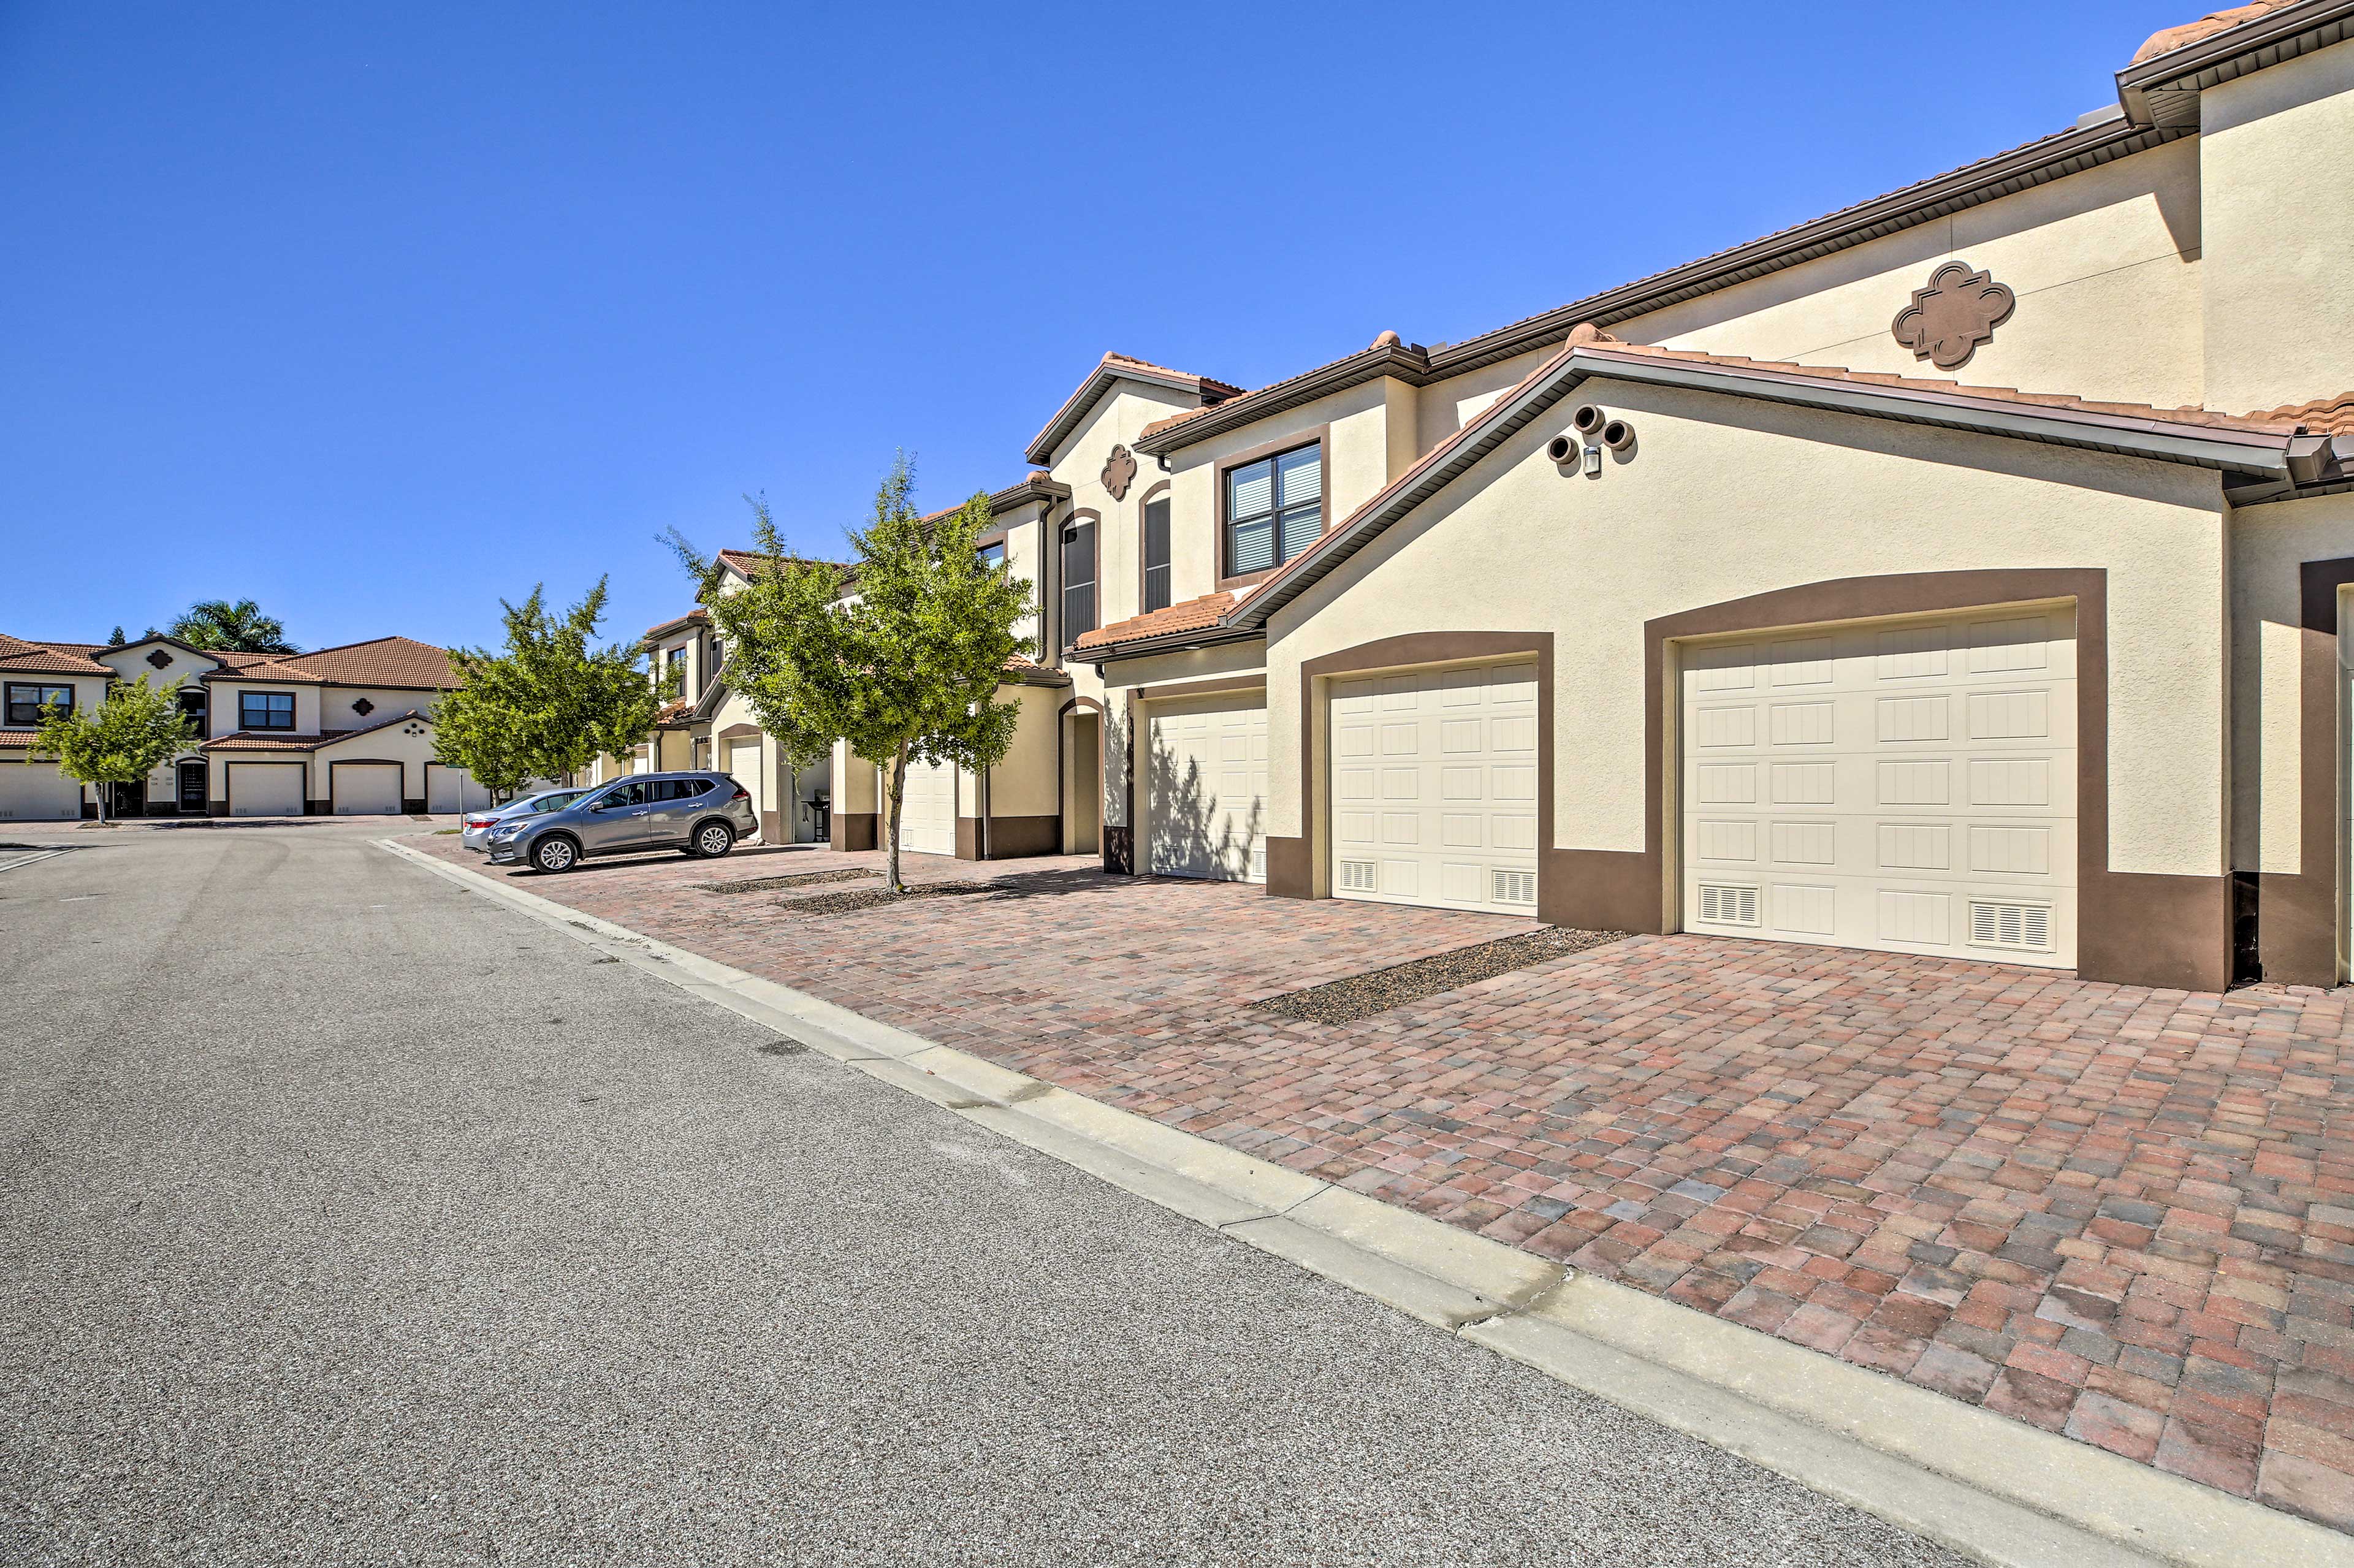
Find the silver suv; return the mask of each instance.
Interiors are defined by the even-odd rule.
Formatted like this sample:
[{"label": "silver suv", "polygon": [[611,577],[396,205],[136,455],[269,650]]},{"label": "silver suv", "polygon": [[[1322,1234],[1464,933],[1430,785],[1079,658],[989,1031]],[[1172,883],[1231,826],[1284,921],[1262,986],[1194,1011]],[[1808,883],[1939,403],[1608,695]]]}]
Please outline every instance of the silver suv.
[{"label": "silver suv", "polygon": [[489,859],[494,864],[525,864],[548,874],[571,870],[586,857],[676,848],[692,856],[715,858],[727,854],[738,839],[757,833],[758,821],[748,791],[726,774],[709,771],[636,775],[590,791],[563,810],[503,821],[490,832]]}]

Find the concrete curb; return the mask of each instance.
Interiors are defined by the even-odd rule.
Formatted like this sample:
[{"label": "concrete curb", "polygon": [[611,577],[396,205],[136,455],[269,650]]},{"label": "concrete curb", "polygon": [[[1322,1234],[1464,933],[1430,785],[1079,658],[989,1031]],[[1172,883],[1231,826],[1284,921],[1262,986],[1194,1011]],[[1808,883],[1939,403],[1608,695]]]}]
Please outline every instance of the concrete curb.
[{"label": "concrete curb", "polygon": [[2237,1568],[2253,1562],[2354,1568],[2354,1538],[1622,1286],[1575,1272],[1518,1250],[1070,1092],[567,907],[387,839],[379,846],[839,1061],[1242,1242],[1981,1561],[2009,1568]]}]

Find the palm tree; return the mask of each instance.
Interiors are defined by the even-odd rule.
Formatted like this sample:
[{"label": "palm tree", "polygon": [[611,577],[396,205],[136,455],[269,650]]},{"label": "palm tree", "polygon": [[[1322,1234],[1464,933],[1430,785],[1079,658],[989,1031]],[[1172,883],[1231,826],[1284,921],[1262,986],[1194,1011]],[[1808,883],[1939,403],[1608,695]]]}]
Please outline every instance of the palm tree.
[{"label": "palm tree", "polygon": [[256,601],[249,598],[234,602],[217,600],[198,601],[171,625],[170,635],[196,649],[268,654],[292,654],[300,651],[286,640],[282,622],[263,614]]}]

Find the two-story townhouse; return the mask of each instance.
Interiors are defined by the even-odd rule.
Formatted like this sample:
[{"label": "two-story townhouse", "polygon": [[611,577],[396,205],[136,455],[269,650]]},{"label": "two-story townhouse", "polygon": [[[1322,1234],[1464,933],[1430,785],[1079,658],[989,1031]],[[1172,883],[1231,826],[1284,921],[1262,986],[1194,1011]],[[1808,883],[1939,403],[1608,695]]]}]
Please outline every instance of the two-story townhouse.
[{"label": "two-story townhouse", "polygon": [[[1700,932],[2070,967],[2094,977],[2220,987],[2236,971],[2327,984],[2347,974],[2348,675],[2338,591],[2354,574],[2354,284],[2337,260],[2353,238],[2354,5],[2302,0],[2243,7],[2154,36],[2115,78],[2116,101],[2054,135],[1804,225],[1457,344],[1423,348],[1394,337],[1287,382],[1169,414],[1119,441],[1164,475],[1172,503],[1170,603],[1072,639],[1066,655],[1101,669],[1108,713],[1107,859],[1140,869],[1264,876],[1270,893],[1532,913],[1565,924]],[[1115,456],[1103,443],[1066,454],[1074,469]]]},{"label": "two-story townhouse", "polygon": [[[1458,343],[1422,346],[1384,331],[1361,352],[1255,391],[1110,354],[1031,444],[1032,476],[994,497],[1008,561],[1040,586],[1041,663],[1068,678],[999,771],[1053,777],[1052,830],[997,841],[1101,853],[1109,869],[1263,880],[1269,893],[1531,914],[1567,925],[1695,932],[2073,968],[2089,977],[2218,987],[2236,974],[2328,984],[2349,974],[2354,661],[2339,596],[2354,579],[2354,3],[2262,0],[2152,36],[2115,77],[2115,100],[2041,141]],[[953,778],[910,795],[907,847],[981,854],[1005,791]],[[836,758],[837,845],[871,842],[873,765]]]},{"label": "two-story townhouse", "polygon": [[111,786],[111,815],[270,816],[455,811],[488,799],[463,773],[433,758],[432,714],[440,695],[459,683],[445,651],[406,638],[389,637],[287,656],[197,650],[166,637],[149,637],[123,646],[32,642],[0,638],[0,676],[9,705],[0,736],[0,820],[65,820],[98,814],[93,790],[60,776],[54,763],[27,760],[38,707],[65,694],[64,705],[94,708],[115,681],[177,684],[177,701],[195,721],[198,740],[138,784]]}]

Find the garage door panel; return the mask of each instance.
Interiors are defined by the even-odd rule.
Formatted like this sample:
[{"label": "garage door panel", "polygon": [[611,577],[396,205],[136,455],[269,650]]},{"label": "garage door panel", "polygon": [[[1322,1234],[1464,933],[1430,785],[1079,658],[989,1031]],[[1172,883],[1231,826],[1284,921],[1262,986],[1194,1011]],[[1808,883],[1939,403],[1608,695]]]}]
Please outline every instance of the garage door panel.
[{"label": "garage door panel", "polygon": [[902,827],[899,842],[902,852],[954,855],[956,848],[957,788],[956,769],[946,764],[908,763],[903,785]]},{"label": "garage door panel", "polygon": [[82,813],[82,788],[79,782],[61,776],[53,764],[11,762],[0,763],[0,820],[12,821],[79,820]]},{"label": "garage door panel", "polygon": [[[1147,813],[1148,865],[1154,874],[1227,880],[1264,881],[1268,742],[1263,694],[1247,693],[1152,705],[1146,719],[1152,762]],[[1381,833],[1381,803],[1397,783],[1380,764],[1377,694],[1367,693],[1361,706],[1369,720],[1350,729],[1345,798],[1364,809],[1347,814],[1352,842],[1370,847]]]},{"label": "garage door panel", "polygon": [[300,816],[305,814],[307,768],[302,763],[232,763],[225,765],[230,813],[235,816]]},{"label": "garage door panel", "polygon": [[1534,905],[1536,768],[1535,665],[1522,662],[1405,673],[1339,682],[1328,694],[1334,829],[1330,885],[1338,896],[1528,914]]},{"label": "garage door panel", "polygon": [[2073,614],[2062,609],[1984,612],[1898,625],[1759,638],[1684,650],[1681,732],[1685,923],[1694,930],[2055,965],[2073,963],[2076,771]]}]

